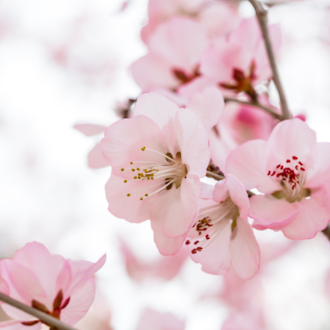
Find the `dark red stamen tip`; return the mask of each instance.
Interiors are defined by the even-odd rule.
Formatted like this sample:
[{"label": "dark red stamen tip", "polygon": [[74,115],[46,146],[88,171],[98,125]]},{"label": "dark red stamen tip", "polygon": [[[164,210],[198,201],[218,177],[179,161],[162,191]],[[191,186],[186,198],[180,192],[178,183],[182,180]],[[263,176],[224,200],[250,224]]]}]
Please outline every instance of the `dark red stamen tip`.
[{"label": "dark red stamen tip", "polygon": [[211,238],[210,237],[209,235],[206,235],[206,238],[207,240]]},{"label": "dark red stamen tip", "polygon": [[197,252],[196,248],[195,250],[194,248],[191,252],[192,254],[196,254]]},{"label": "dark red stamen tip", "polygon": [[274,176],[276,172],[274,170],[273,173],[272,172],[271,176]]},{"label": "dark red stamen tip", "polygon": [[188,240],[184,243],[187,245],[191,244],[190,243],[190,241]]},{"label": "dark red stamen tip", "polygon": [[289,163],[292,161],[289,159],[287,159],[286,162]]},{"label": "dark red stamen tip", "polygon": [[202,251],[204,249],[202,247],[198,247],[197,250],[198,251]]},{"label": "dark red stamen tip", "polygon": [[299,161],[299,163],[302,167],[303,163]]},{"label": "dark red stamen tip", "polygon": [[271,173],[271,171],[268,171],[268,177]]},{"label": "dark red stamen tip", "polygon": [[299,168],[303,171],[305,171],[305,169],[303,167]]},{"label": "dark red stamen tip", "polygon": [[295,156],[292,157],[293,160],[297,160],[299,158]]},{"label": "dark red stamen tip", "polygon": [[195,241],[194,243],[195,245],[199,243],[199,241]]},{"label": "dark red stamen tip", "polygon": [[280,163],[279,166],[278,164],[276,168],[280,168],[281,167]]}]

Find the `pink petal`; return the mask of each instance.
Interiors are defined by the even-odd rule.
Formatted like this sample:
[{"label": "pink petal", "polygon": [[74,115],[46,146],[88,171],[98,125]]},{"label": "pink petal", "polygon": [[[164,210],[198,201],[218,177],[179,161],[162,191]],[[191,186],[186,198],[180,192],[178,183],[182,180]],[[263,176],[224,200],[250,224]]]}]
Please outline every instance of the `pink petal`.
[{"label": "pink petal", "polygon": [[177,105],[164,96],[156,93],[146,93],[141,95],[138,99],[136,104],[134,108],[134,115],[142,115],[146,116],[155,122],[161,128],[170,122],[174,120],[176,114],[179,109]]},{"label": "pink petal", "polygon": [[178,142],[182,156],[182,163],[187,165],[189,174],[194,174],[201,178],[205,176],[207,167],[210,160],[210,155],[207,133],[203,125],[198,116],[188,109],[182,109],[176,114],[175,126]]},{"label": "pink petal", "polygon": [[[155,186],[156,180],[149,180],[129,181],[125,184],[123,179],[112,174],[106,185],[106,195],[109,205],[108,209],[110,213],[118,217],[134,223],[138,223],[149,219],[149,210],[150,206],[157,197],[156,195],[145,198],[141,201],[140,198],[144,196],[147,192],[149,194],[158,189],[160,186]],[[131,196],[126,196],[129,192]]]},{"label": "pink petal", "polygon": [[97,143],[94,147],[88,154],[88,166],[93,169],[97,169],[109,166],[109,164],[108,162],[102,154],[101,145],[100,143]]},{"label": "pink petal", "polygon": [[72,326],[76,324],[79,320],[83,318],[88,311],[94,300],[95,294],[95,284],[93,280],[89,278],[82,286],[75,290],[73,294],[71,295],[69,305],[61,311],[61,315],[60,317],[61,321],[67,324]]},{"label": "pink petal", "polygon": [[107,127],[105,126],[93,124],[77,124],[73,127],[82,133],[87,136],[91,136],[99,134],[104,132]]},{"label": "pink petal", "polygon": [[330,217],[330,211],[328,203],[329,197],[323,189],[311,194],[313,195],[308,199],[304,199],[299,203],[303,206],[300,211],[297,215],[292,217],[293,221],[287,226],[282,229],[283,233],[287,238],[297,240],[309,239],[314,238],[317,233],[327,227],[329,223]]},{"label": "pink petal", "polygon": [[201,185],[200,198],[205,199],[212,199],[213,197],[213,192],[215,188],[215,186],[211,185],[201,182]]},{"label": "pink petal", "polygon": [[230,249],[232,257],[232,263],[235,270],[239,276],[243,279],[249,279],[253,277],[257,272],[259,268],[260,264],[260,251],[259,246],[255,238],[253,231],[251,227],[247,221],[242,219],[237,219],[237,226],[234,231],[232,241],[231,239]]},{"label": "pink petal", "polygon": [[200,118],[204,125],[207,130],[209,130],[219,122],[222,111],[224,107],[224,100],[222,95],[218,88],[214,87],[206,87],[203,92],[195,95],[190,102],[187,109],[194,111]]},{"label": "pink petal", "polygon": [[188,100],[192,99],[195,94],[203,92],[205,88],[210,87],[214,87],[216,88],[218,84],[217,84],[216,80],[203,76],[199,76],[188,83],[180,86],[178,89],[178,94]]},{"label": "pink petal", "polygon": [[[166,191],[159,193],[162,195],[162,200],[167,199],[163,202],[166,206],[167,211],[160,211],[165,219],[163,230],[164,234],[169,237],[177,237],[187,233],[191,226],[197,215],[200,190],[200,182],[198,177],[194,175],[187,175],[187,177],[182,179],[181,188],[176,188],[174,184],[170,191]],[[154,204],[151,208],[154,209]]]},{"label": "pink petal", "polygon": [[142,57],[133,63],[130,68],[133,77],[136,82],[143,91],[148,91],[152,88],[158,86],[156,87],[172,88],[177,86],[180,82],[175,77],[172,72],[172,67],[169,62],[158,55],[151,53]]},{"label": "pink petal", "polygon": [[279,225],[283,226],[287,224],[291,217],[297,215],[300,210],[302,206],[300,202],[290,203],[283,199],[276,199],[275,197],[268,195],[255,195],[250,198],[250,203],[249,216],[268,228],[272,228]]},{"label": "pink petal", "polygon": [[232,175],[227,173],[226,178],[226,183],[228,187],[230,196],[232,201],[238,206],[240,214],[241,219],[247,219],[249,207],[249,198],[245,189],[241,182],[240,182]]},{"label": "pink petal", "polygon": [[106,255],[104,255],[95,263],[84,261],[73,261],[68,259],[71,269],[72,278],[70,286],[64,294],[64,298],[70,297],[77,289],[83,285],[101,268],[102,268],[105,263],[106,259]]},{"label": "pink petal", "polygon": [[[187,235],[185,235],[178,237],[170,238],[164,235],[163,228],[164,220],[160,213],[162,209],[163,205],[162,200],[157,200],[155,204],[155,210],[151,214],[151,227],[153,231],[154,235],[154,241],[159,251],[163,256],[167,256],[174,255],[179,251]],[[159,206],[159,212],[156,208],[156,206]]]},{"label": "pink petal", "polygon": [[280,122],[274,129],[269,138],[267,150],[268,159],[267,162],[267,170],[271,171],[275,169],[278,164],[285,165],[286,160],[292,160],[292,156],[298,157],[298,160],[304,163],[312,148],[316,142],[316,132],[309,128],[307,124],[299,119],[292,119]]},{"label": "pink petal", "polygon": [[171,63],[173,68],[177,68],[185,70],[189,73],[191,71],[197,66],[201,55],[208,45],[208,37],[206,29],[199,23],[189,18],[179,17],[174,17],[164,23],[159,25],[153,34],[149,39],[149,44],[150,52],[157,54]]},{"label": "pink petal", "polygon": [[[190,254],[193,261],[202,265],[202,270],[207,273],[217,275],[221,275],[225,273],[229,270],[231,263],[231,258],[229,246],[230,244],[231,228],[231,224],[229,220],[222,220],[217,230],[218,234],[212,239],[206,243],[207,245],[203,247],[203,250],[194,254]],[[189,244],[188,247],[192,247]],[[195,232],[197,230],[192,230]]]},{"label": "pink petal", "polygon": [[316,188],[323,185],[325,186],[329,186],[330,182],[330,143],[325,142],[323,143],[318,143],[313,146],[309,155],[304,165],[306,169],[307,178],[306,181],[305,186],[311,188]]},{"label": "pink petal", "polygon": [[[105,135],[101,142],[101,146],[103,154],[112,167],[113,174],[121,177],[133,179],[131,169],[134,165],[130,165],[130,162],[135,161],[151,161],[162,162],[164,161],[164,157],[154,152],[148,151],[142,151],[141,148],[145,147],[166,154],[168,151],[165,141],[158,125],[152,120],[145,116],[140,115],[129,119],[123,119],[113,124],[106,130]],[[126,171],[121,171],[121,168],[126,168]]]},{"label": "pink petal", "polygon": [[261,192],[266,193],[273,192],[280,189],[280,185],[267,176],[266,163],[266,154],[267,142],[262,140],[253,140],[243,144],[231,152],[227,160],[226,167],[226,171],[234,175],[240,181],[241,181],[247,190],[254,188],[258,188]]}]

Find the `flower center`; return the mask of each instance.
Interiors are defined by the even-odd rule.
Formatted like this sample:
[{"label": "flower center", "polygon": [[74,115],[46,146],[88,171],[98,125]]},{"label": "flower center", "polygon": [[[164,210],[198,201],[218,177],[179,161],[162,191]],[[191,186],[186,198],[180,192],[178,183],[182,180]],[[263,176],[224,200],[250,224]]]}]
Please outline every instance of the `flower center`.
[{"label": "flower center", "polygon": [[[188,173],[187,166],[181,162],[181,153],[177,152],[175,159],[171,153],[164,154],[155,150],[144,147],[140,149],[144,152],[152,152],[164,157],[164,161],[131,161],[129,168],[121,168],[121,171],[129,170],[132,174],[132,179],[123,180],[125,184],[129,181],[139,180],[143,181],[147,180],[151,180],[155,181],[155,184],[150,186],[146,189],[134,193],[134,194],[139,193],[141,194],[140,200],[153,195],[165,189],[170,190],[174,184],[177,190],[181,185],[182,179],[185,178]],[[127,197],[134,195],[128,192]]]},{"label": "flower center", "polygon": [[282,190],[276,191],[271,195],[278,199],[285,198],[288,202],[293,203],[299,201],[303,198],[310,196],[311,192],[309,188],[303,188],[306,181],[305,169],[303,163],[296,156],[292,156],[292,159],[287,159],[285,165],[280,164],[276,166],[275,170],[271,171],[268,171],[268,176],[272,176],[271,177],[282,185]]},{"label": "flower center", "polygon": [[200,209],[197,222],[194,224],[193,228],[195,228],[197,237],[193,241],[188,240],[184,243],[187,245],[193,243],[193,248],[191,249],[191,253],[194,254],[201,251],[209,245],[212,241],[216,239],[223,229],[225,225],[224,220],[226,223],[231,220],[231,227],[232,231],[235,229],[238,216],[239,216],[239,210],[236,204],[229,197],[224,201],[219,203],[211,206]]}]

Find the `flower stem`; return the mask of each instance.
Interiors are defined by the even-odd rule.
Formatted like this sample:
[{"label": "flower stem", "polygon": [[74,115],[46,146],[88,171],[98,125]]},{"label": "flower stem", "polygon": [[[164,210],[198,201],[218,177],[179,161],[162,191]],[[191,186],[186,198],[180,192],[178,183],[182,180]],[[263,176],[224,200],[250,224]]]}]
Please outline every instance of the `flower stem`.
[{"label": "flower stem", "polygon": [[47,314],[36,309],[26,305],[0,292],[0,301],[2,301],[12,306],[33,316],[34,316],[47,325],[59,330],[76,330],[76,329]]},{"label": "flower stem", "polygon": [[273,73],[273,79],[278,92],[281,104],[282,112],[282,120],[288,119],[292,118],[291,114],[289,110],[285,94],[281,82],[272,46],[269,34],[268,28],[267,11],[263,7],[261,3],[257,0],[249,0],[252,6],[254,7],[259,24],[262,33],[266,48],[270,65]]},{"label": "flower stem", "polygon": [[244,105],[255,107],[263,110],[267,113],[273,117],[278,120],[283,120],[283,116],[282,116],[274,111],[271,107],[264,106],[264,105],[257,101],[245,101],[234,98],[226,97],[225,99],[225,103],[230,102],[235,102]]}]

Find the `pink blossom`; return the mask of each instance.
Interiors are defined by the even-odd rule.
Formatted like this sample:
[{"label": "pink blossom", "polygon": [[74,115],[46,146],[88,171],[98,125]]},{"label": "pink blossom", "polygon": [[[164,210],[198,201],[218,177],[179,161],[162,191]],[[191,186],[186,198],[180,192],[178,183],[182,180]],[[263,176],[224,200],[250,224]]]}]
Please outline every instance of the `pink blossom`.
[{"label": "pink blossom", "polygon": [[150,91],[154,88],[174,89],[181,85],[193,80],[199,76],[198,67],[202,53],[206,50],[209,44],[209,39],[205,27],[201,24],[189,18],[175,17],[164,23],[159,25],[148,41],[149,53],[131,64],[131,70],[133,77],[138,85],[145,91]]},{"label": "pink blossom", "polygon": [[191,257],[196,263],[201,263],[203,271],[213,274],[223,274],[227,272],[232,264],[235,270],[240,277],[244,279],[248,279],[253,277],[259,269],[260,257],[259,247],[254,236],[253,231],[247,220],[249,205],[249,199],[243,185],[233,176],[229,174],[224,180],[218,182],[215,186],[212,195],[208,189],[203,190],[203,197],[210,197],[201,202],[201,207],[195,224],[188,234],[188,238],[186,244],[191,252]]},{"label": "pink blossom", "polygon": [[144,262],[140,260],[133,252],[127,243],[122,240],[120,241],[122,255],[124,259],[126,270],[129,276],[133,279],[137,281],[141,281],[149,278],[154,277],[162,278],[166,280],[170,280],[176,276],[180,271],[183,265],[187,258],[188,254],[186,249],[182,249],[174,256],[159,256],[155,261],[149,262]]},{"label": "pink blossom", "polygon": [[161,330],[185,330],[185,321],[178,318],[171,313],[161,313],[148,308],[147,308],[142,315],[136,330],[150,330],[154,329]]},{"label": "pink blossom", "polygon": [[247,142],[236,149],[231,153],[227,161],[227,171],[233,174],[244,184],[246,189],[258,188],[263,195],[253,196],[250,200],[249,216],[255,220],[254,227],[260,229],[270,228],[276,230],[282,230],[287,238],[298,240],[312,238],[329,224],[330,210],[328,204],[328,189],[330,177],[330,143],[317,143],[316,134],[306,123],[298,119],[291,119],[279,123],[274,129],[268,141],[256,140]]},{"label": "pink blossom", "polygon": [[103,154],[112,167],[111,177],[106,186],[106,192],[110,212],[120,218],[137,223],[150,219],[154,235],[155,242],[161,254],[166,255],[175,254],[180,248],[197,214],[200,188],[200,183],[199,179],[205,176],[210,157],[209,153],[207,133],[198,116],[190,108],[180,109],[171,101],[160,95],[153,93],[141,95],[136,104],[133,118],[120,120],[112,125],[106,130],[104,138],[101,143]]},{"label": "pink blossom", "polygon": [[[223,84],[230,84],[235,80],[239,83],[244,83],[241,87],[239,91],[246,91],[241,88],[247,88],[251,85],[255,85],[271,78],[272,74],[262,36],[256,18],[251,18],[242,20],[240,26],[230,34],[228,38],[217,38],[202,57],[201,62],[200,71],[204,76]],[[270,25],[269,28],[275,52],[277,52],[281,43],[280,31],[278,25]]]},{"label": "pink blossom", "polygon": [[[73,261],[69,259],[65,259],[59,255],[51,255],[45,246],[36,242],[26,244],[22,249],[17,251],[12,259],[3,259],[0,261],[1,291],[6,293],[11,297],[25,304],[39,309],[53,316],[70,325],[74,325],[86,314],[94,299],[95,291],[95,285],[92,277],[104,264],[106,259],[105,254],[98,262],[94,263],[83,261]],[[1,306],[6,313],[15,320],[2,323],[0,327],[11,329],[41,329],[41,324],[33,317],[11,306],[5,304]],[[32,322],[36,324],[26,328],[21,322]]]},{"label": "pink blossom", "polygon": [[236,8],[225,3],[225,2],[205,0],[150,0],[148,6],[148,13],[149,19],[148,23],[141,31],[141,36],[144,42],[148,44],[149,39],[159,24],[163,23],[174,16],[188,17],[197,21],[204,25],[210,35],[222,35],[229,32],[238,25],[239,21]]}]

